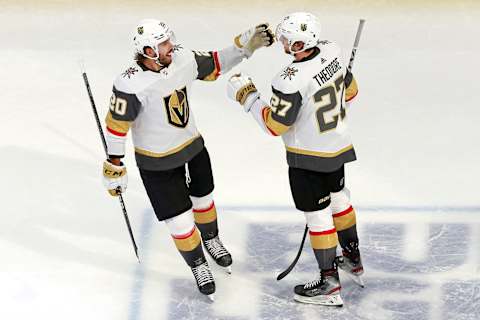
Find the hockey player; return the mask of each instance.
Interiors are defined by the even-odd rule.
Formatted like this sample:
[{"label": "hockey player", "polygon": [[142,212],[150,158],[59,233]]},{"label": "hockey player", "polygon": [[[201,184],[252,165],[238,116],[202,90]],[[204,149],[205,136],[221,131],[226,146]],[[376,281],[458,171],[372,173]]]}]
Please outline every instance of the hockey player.
[{"label": "hockey player", "polygon": [[[346,71],[342,62],[339,47],[330,41],[320,41],[320,23],[314,15],[307,13],[294,13],[285,17],[276,29],[276,38],[283,46],[284,51],[294,57],[293,62],[281,70],[272,81],[273,94],[270,103],[265,102],[257,91],[250,77],[243,75],[235,75],[230,78],[227,87],[228,96],[242,104],[246,112],[250,112],[256,121],[265,132],[274,136],[282,136],[286,148],[290,186],[296,208],[304,213],[309,229],[310,242],[320,269],[320,278],[299,286],[294,287],[295,300],[306,303],[329,305],[342,305],[337,265],[348,273],[362,286],[360,275],[364,272],[358,247],[355,212],[350,202],[348,191],[345,187],[344,164],[355,160],[356,156],[346,126],[344,105],[353,99],[358,91],[356,82],[351,73]],[[339,241],[343,251],[343,257],[336,258],[336,249]]]},{"label": "hockey player", "polygon": [[126,168],[121,160],[125,153],[126,133],[131,129],[137,165],[148,196],[158,220],[165,221],[177,248],[192,271],[200,292],[212,298],[215,291],[215,283],[202,249],[201,242],[217,264],[231,271],[232,257],[220,240],[218,233],[217,216],[212,194],[214,187],[210,159],[202,137],[197,129],[190,104],[191,85],[194,80],[212,81],[248,57],[260,47],[269,45],[274,41],[273,34],[265,23],[236,36],[232,45],[222,50],[210,52],[189,51],[175,41],[174,32],[164,23],[154,19],[145,19],[137,25],[133,39],[136,55],[135,62],[115,79],[110,104],[110,109],[106,118],[106,136],[109,157],[103,164],[104,183],[111,195],[115,196],[125,191],[127,184]]}]

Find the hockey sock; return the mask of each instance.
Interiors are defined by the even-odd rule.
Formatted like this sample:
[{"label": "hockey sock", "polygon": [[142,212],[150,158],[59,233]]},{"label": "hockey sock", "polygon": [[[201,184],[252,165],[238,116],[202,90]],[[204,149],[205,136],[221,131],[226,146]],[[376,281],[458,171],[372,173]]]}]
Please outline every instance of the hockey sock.
[{"label": "hockey sock", "polygon": [[197,266],[205,261],[205,257],[202,248],[200,239],[200,235],[195,225],[190,232],[186,234],[182,235],[172,235],[176,246],[186,262],[191,268]]},{"label": "hockey sock", "polygon": [[342,248],[346,248],[351,242],[358,243],[358,237],[356,227],[356,218],[355,211],[351,205],[346,210],[333,214],[334,223],[337,230],[339,241]]},{"label": "hockey sock", "polygon": [[324,270],[333,268],[333,263],[335,259],[336,255],[336,249],[338,242],[337,234],[335,228],[330,230],[323,231],[321,232],[309,231],[310,239],[313,250],[320,269]]},{"label": "hockey sock", "polygon": [[218,232],[217,214],[214,202],[212,198],[211,194],[204,197],[191,197],[193,204],[193,210],[195,222],[197,226],[201,233],[202,240],[208,240],[213,238],[217,236],[219,231]]},{"label": "hockey sock", "polygon": [[309,228],[310,242],[320,269],[324,270],[328,269],[332,269],[336,255],[336,250],[338,242],[337,233],[332,220],[330,207],[314,212],[306,212],[305,214]]}]

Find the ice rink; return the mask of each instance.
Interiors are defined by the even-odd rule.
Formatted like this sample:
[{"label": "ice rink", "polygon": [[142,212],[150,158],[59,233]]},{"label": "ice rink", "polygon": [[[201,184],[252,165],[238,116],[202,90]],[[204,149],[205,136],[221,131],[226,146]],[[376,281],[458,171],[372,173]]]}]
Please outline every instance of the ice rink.
[{"label": "ice rink", "polygon": [[[0,1],[1,120],[0,133],[0,320],[61,319],[78,320],[245,319],[480,320],[480,162],[479,139],[480,3],[476,1],[393,1],[389,0],[224,2],[216,1],[92,1]],[[128,66],[132,57],[131,33],[138,20],[149,17],[162,19],[176,31],[177,39],[189,49],[212,50],[229,46],[235,35],[262,21],[276,25],[282,16],[293,11],[310,11],[321,18],[324,38],[338,42],[349,56],[359,18],[367,20],[354,68],[360,90],[356,103],[348,110],[348,120],[359,160],[347,166],[347,183],[356,209],[365,271],[365,289],[361,289],[341,273],[344,308],[332,308],[294,303],[292,286],[312,279],[316,274],[314,256],[308,243],[296,268],[280,283],[274,279],[294,258],[304,227],[304,216],[295,211],[290,193],[282,139],[266,136],[243,110],[226,97],[226,75],[215,82],[195,82],[189,102],[212,158],[221,236],[235,259],[232,276],[213,266],[217,287],[216,302],[210,303],[196,288],[191,272],[179,255],[164,224],[156,221],[137,171],[130,140],[126,162],[130,174],[125,201],[139,249],[141,264],[135,258],[118,202],[107,194],[101,182],[103,151],[77,61],[84,59],[101,119],[105,117],[114,77]],[[270,79],[291,59],[276,45],[260,50],[236,69],[251,75],[264,98],[270,99]]]}]

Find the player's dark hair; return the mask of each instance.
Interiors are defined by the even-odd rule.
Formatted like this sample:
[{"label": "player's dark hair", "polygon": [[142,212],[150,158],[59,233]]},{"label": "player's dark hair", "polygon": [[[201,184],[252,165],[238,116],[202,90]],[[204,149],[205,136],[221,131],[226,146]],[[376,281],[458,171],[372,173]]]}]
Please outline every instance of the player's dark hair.
[{"label": "player's dark hair", "polygon": [[141,54],[137,52],[134,57],[134,60],[140,63],[144,61],[146,58]]}]

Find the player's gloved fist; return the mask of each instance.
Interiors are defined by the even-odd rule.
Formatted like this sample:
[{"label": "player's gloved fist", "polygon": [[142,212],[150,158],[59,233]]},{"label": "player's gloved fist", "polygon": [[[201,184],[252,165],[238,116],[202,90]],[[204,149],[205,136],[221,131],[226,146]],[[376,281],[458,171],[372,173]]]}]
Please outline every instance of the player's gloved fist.
[{"label": "player's gloved fist", "polygon": [[120,165],[116,165],[110,162],[110,160],[105,160],[103,164],[103,182],[109,193],[113,196],[117,196],[126,190],[128,180],[126,167],[120,161]]},{"label": "player's gloved fist", "polygon": [[254,51],[263,46],[269,46],[273,43],[275,38],[273,33],[269,27],[268,23],[262,23],[253,28],[252,28],[237,36],[234,40],[235,45],[239,48],[243,48],[247,57],[250,57]]},{"label": "player's gloved fist", "polygon": [[249,112],[253,104],[260,96],[257,90],[250,77],[243,75],[239,74],[235,74],[228,80],[227,87],[227,94],[229,98],[238,102],[243,105],[246,112]]}]

